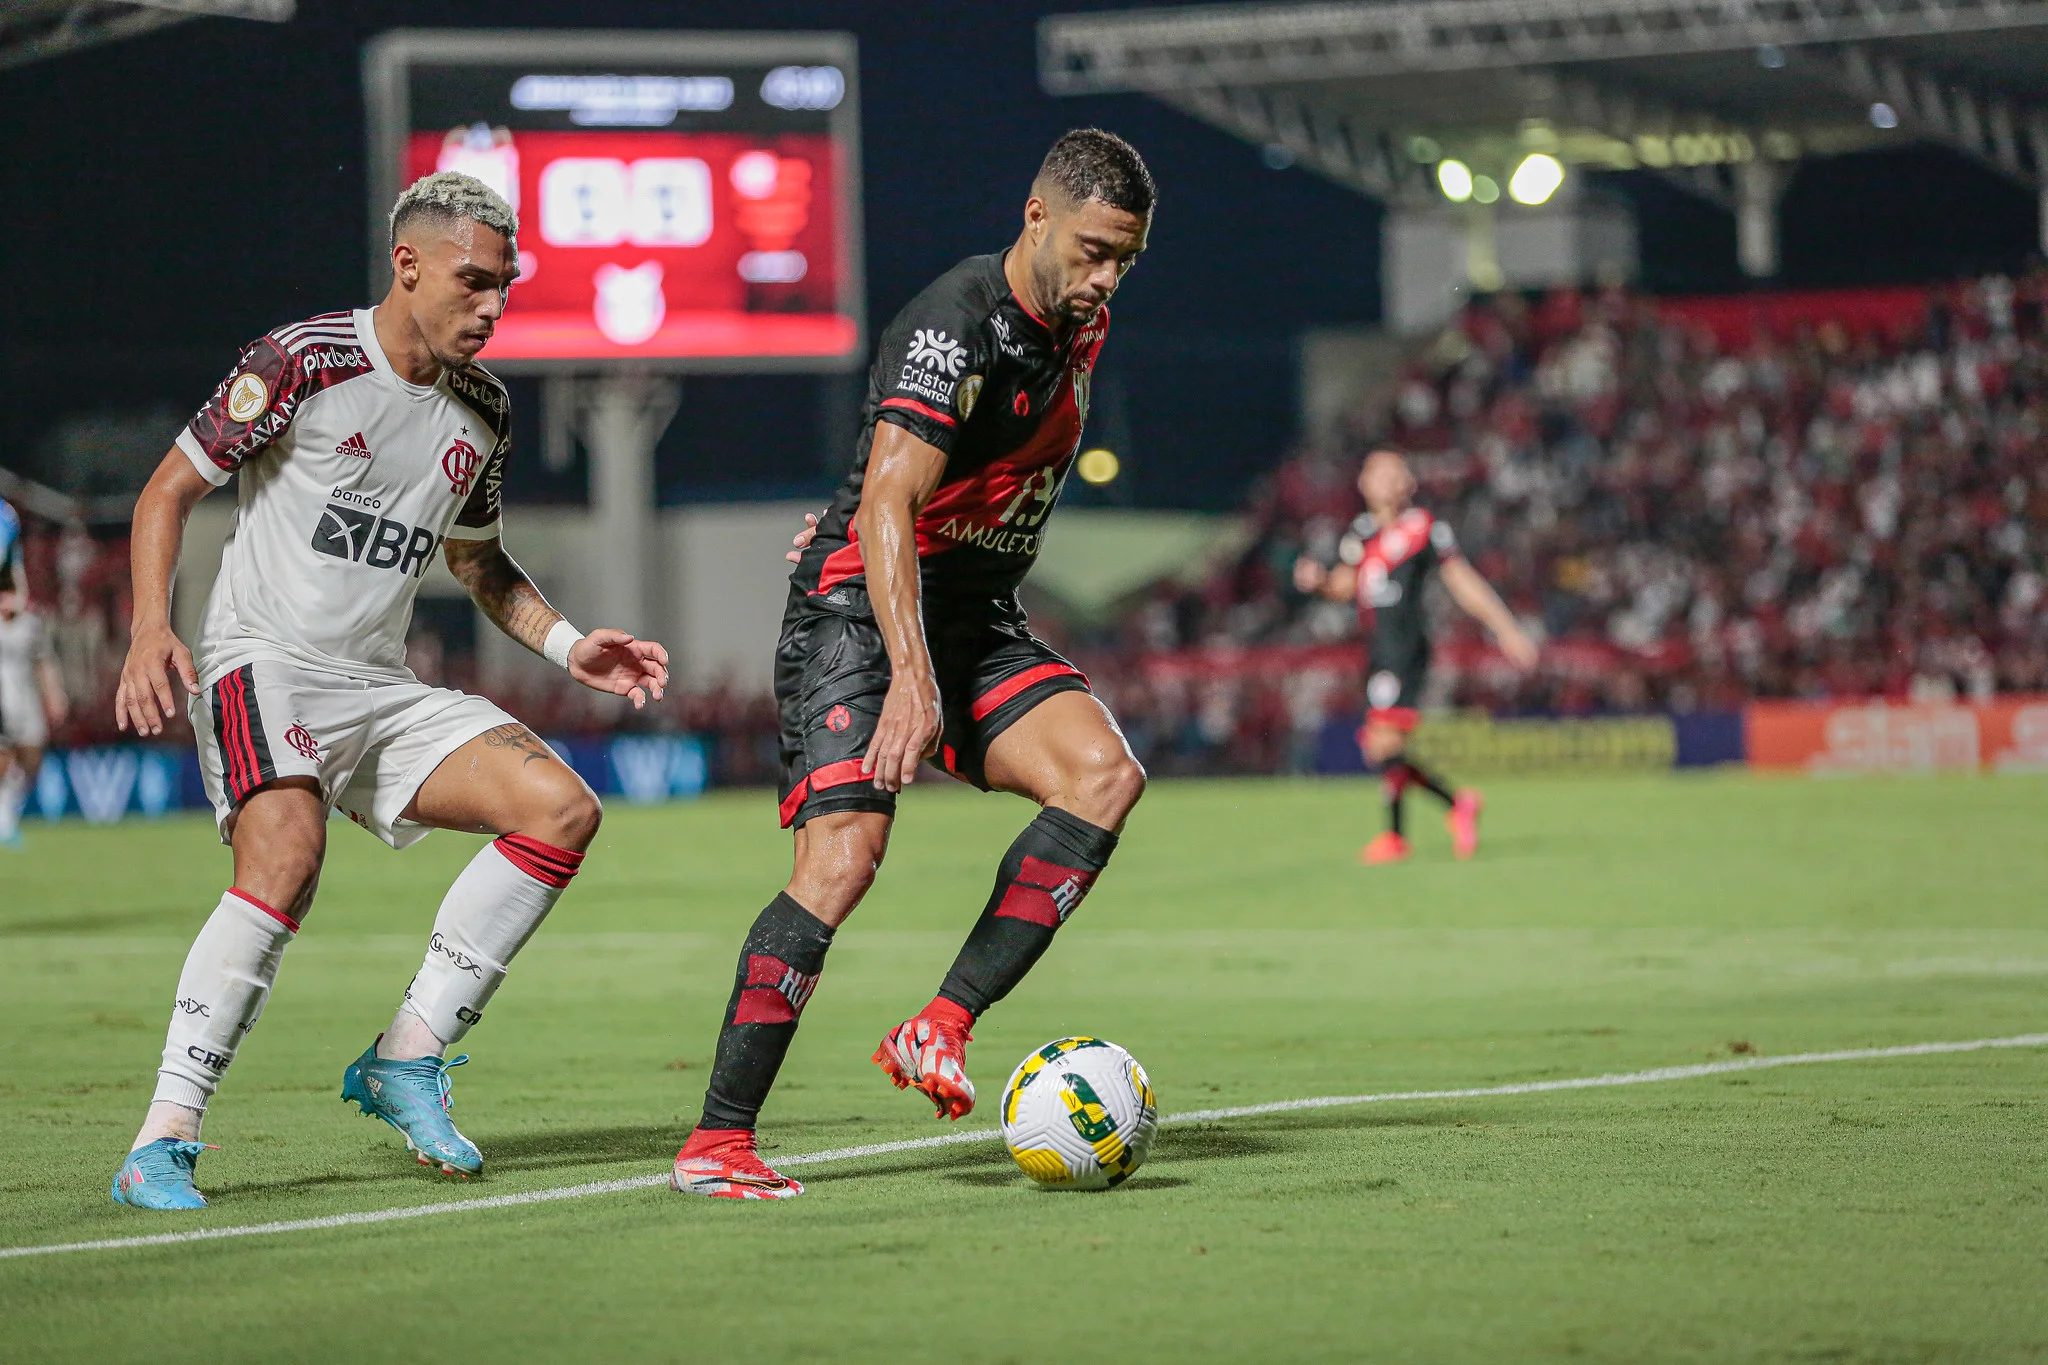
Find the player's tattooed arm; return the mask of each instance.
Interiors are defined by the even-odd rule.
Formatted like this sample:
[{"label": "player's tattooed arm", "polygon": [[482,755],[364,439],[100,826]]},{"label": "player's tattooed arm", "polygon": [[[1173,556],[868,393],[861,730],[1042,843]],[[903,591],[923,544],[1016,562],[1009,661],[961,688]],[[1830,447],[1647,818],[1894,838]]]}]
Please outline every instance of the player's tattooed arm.
[{"label": "player's tattooed arm", "polygon": [[539,654],[553,625],[562,618],[503,547],[502,539],[463,540],[452,538],[444,542],[444,553],[450,572],[500,631]]},{"label": "player's tattooed arm", "polygon": [[[535,585],[504,550],[501,539],[466,540],[450,539],[444,542],[445,558],[452,574],[484,612],[505,634],[541,655],[550,633],[563,616],[551,607]],[[568,652],[567,671],[576,681],[595,690],[628,698],[636,709],[662,697],[668,681],[668,653],[657,641],[641,640],[620,629],[600,628],[575,641]]]}]

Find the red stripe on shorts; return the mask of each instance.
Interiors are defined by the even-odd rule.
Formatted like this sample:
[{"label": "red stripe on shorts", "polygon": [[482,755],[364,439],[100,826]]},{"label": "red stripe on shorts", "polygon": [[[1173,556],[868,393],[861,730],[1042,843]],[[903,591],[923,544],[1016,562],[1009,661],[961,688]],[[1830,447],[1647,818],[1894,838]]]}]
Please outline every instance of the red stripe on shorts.
[{"label": "red stripe on shorts", "polygon": [[1002,681],[974,701],[971,710],[971,718],[978,722],[1031,686],[1051,678],[1069,676],[1080,677],[1085,685],[1085,676],[1076,668],[1066,663],[1047,663],[1032,667]]}]

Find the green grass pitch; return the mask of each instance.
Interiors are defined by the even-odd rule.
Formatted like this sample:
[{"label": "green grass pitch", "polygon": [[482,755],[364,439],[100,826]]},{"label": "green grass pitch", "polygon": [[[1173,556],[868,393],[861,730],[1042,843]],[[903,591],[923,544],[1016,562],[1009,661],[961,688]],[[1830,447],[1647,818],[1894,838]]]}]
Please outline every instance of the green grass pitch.
[{"label": "green grass pitch", "polygon": [[[1129,1186],[1100,1195],[1039,1192],[988,1142],[806,1168],[807,1196],[784,1204],[725,1204],[651,1189],[409,1221],[173,1246],[0,1260],[0,1360],[122,1360],[1231,1361],[1761,1360],[1898,1362],[2048,1360],[2048,1049],[2018,1049],[1798,1067],[1606,1090],[1385,1104],[1169,1127]],[[1352,854],[1377,822],[1376,789],[1360,782],[1163,782],[1146,797],[1108,874],[1033,977],[982,1024],[970,1053],[988,1124],[1009,1067],[1048,1037],[1089,1031],[1127,1045],[1148,1065],[1165,1113],[1321,1095],[1481,1086],[1793,1052],[2006,1036],[2048,1030],[2047,778],[1813,782],[1732,776],[1493,783],[1482,857],[1456,865],[1428,804],[1412,805],[1419,855],[1404,867],[1362,870]],[[151,1215],[109,1204],[106,1188],[148,1096],[179,961],[230,870],[204,820],[31,830],[27,853],[0,857],[0,1247],[385,1209],[661,1172],[695,1114],[739,936],[786,874],[787,845],[765,794],[611,814],[585,873],[516,966],[456,1075],[456,1117],[487,1154],[487,1176],[464,1186],[415,1166],[391,1132],[337,1101],[340,1071],[390,1016],[443,890],[477,841],[443,834],[399,855],[338,824],[321,898],[208,1121],[203,1215]],[[841,936],[763,1127],[784,1155],[938,1132],[920,1098],[895,1092],[866,1058],[885,1028],[928,999],[1028,807],[1012,799],[917,788],[877,888]]]}]

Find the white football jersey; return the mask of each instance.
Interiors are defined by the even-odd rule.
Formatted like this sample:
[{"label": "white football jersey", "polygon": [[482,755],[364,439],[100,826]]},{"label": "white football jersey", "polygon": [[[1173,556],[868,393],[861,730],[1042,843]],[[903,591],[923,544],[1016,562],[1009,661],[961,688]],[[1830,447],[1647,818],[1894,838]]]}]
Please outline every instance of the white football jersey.
[{"label": "white football jersey", "polygon": [[503,465],[509,444],[509,403],[503,384],[477,366],[445,371],[433,385],[413,385],[395,373],[377,342],[370,308],[324,315],[277,329],[255,342],[176,441],[200,473],[217,486],[240,472],[237,515],[206,610],[194,657],[204,685],[256,658],[280,658],[372,680],[411,680],[405,661],[406,636],[419,583],[445,538],[484,539],[499,536]]}]

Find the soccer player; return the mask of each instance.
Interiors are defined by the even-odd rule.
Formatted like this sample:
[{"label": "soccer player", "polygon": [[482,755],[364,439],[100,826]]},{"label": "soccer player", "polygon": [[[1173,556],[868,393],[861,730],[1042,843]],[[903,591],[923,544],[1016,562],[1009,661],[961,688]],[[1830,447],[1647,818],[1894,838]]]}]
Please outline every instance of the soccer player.
[{"label": "soccer player", "polygon": [[42,620],[29,606],[18,516],[9,505],[0,500],[0,847],[20,848],[20,813],[39,771],[50,726],[62,724],[68,713],[68,702]]},{"label": "soccer player", "polygon": [[[599,802],[579,777],[524,726],[485,699],[421,684],[405,666],[406,633],[419,582],[437,550],[483,612],[508,634],[590,687],[644,703],[666,687],[666,651],[614,628],[581,635],[550,606],[502,546],[500,496],[510,428],[506,389],[474,361],[491,336],[518,270],[514,212],[479,180],[440,172],[405,190],[389,215],[393,284],[380,305],[283,326],[256,341],[176,441],[139,500],[133,521],[133,636],[114,707],[118,726],[157,736],[183,692],[221,836],[234,850],[234,879],[196,939],[182,971],[153,1103],[112,1188],[115,1201],[162,1210],[204,1206],[192,1177],[206,1105],[262,1010],[282,957],[313,901],[333,807],[394,848],[437,828],[494,834],[442,899],[424,957],[391,1024],[344,1072],[342,1097],[397,1129],[422,1164],[467,1177],[483,1159],[450,1119],[447,1050],[477,1023],[515,955],[569,885],[600,822]],[[195,660],[169,626],[170,582],[190,508],[239,471],[238,514],[200,629]]]},{"label": "soccer player", "polygon": [[1408,858],[1411,848],[1403,833],[1403,800],[1408,787],[1420,786],[1444,803],[1456,857],[1468,860],[1478,849],[1482,797],[1474,788],[1454,790],[1407,754],[1408,741],[1419,721],[1418,705],[1426,680],[1431,651],[1422,596],[1430,573],[1435,572],[1457,605],[1485,625],[1509,660],[1523,671],[1535,667],[1539,651],[1483,577],[1459,553],[1451,526],[1410,503],[1417,484],[1402,454],[1381,448],[1366,456],[1357,483],[1367,507],[1340,544],[1341,562],[1333,568],[1306,556],[1297,561],[1294,580],[1300,591],[1356,603],[1368,650],[1367,712],[1359,736],[1365,759],[1381,772],[1389,827],[1360,850],[1361,861],[1372,866]]},{"label": "soccer player", "polygon": [[700,1121],[676,1159],[671,1183],[679,1191],[726,1198],[787,1198],[803,1190],[756,1155],[755,1123],[820,975],[836,931],[869,889],[885,852],[898,795],[927,756],[975,787],[1024,795],[1041,808],[1000,861],[993,890],[932,1001],[885,1037],[873,1059],[899,1088],[914,1087],[955,1120],[975,1104],[963,1054],[975,1020],[1021,981],[1102,872],[1146,780],[1115,722],[1076,668],[1031,635],[1017,597],[1080,441],[1092,371],[1109,323],[1107,302],[1146,243],[1156,190],[1139,154],[1117,136],[1089,128],[1059,138],[1033,180],[1018,239],[1004,252],[964,260],[917,296],[881,335],[851,470],[795,569],[775,665],[783,761],[780,822],[794,831],[794,873],[746,934]]}]

